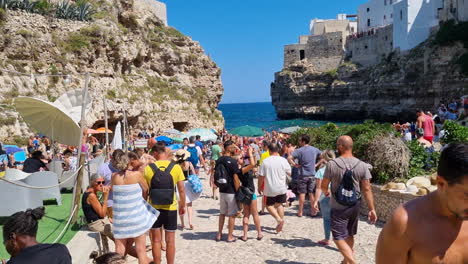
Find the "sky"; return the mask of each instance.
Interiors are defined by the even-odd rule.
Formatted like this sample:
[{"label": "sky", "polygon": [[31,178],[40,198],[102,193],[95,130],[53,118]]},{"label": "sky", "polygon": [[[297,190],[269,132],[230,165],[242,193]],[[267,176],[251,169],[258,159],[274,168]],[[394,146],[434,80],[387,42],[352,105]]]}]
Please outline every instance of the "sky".
[{"label": "sky", "polygon": [[169,25],[177,29],[194,40],[199,41],[206,53],[215,61],[222,71],[222,81],[225,89],[221,103],[270,102],[270,85],[274,78],[274,73],[280,71],[283,64],[283,45],[298,43],[299,35],[308,35],[310,20],[314,18],[331,19],[336,18],[337,13],[356,14],[358,5],[368,1],[362,0],[256,0],[245,1],[224,0],[159,0],[167,4],[168,21]]}]

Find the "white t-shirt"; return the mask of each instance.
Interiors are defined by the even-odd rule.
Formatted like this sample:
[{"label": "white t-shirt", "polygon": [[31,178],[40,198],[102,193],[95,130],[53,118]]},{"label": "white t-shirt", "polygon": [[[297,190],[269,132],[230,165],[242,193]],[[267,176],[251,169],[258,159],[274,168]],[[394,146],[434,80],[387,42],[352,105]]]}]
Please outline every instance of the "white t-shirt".
[{"label": "white t-shirt", "polygon": [[284,157],[278,156],[270,156],[264,160],[260,167],[259,174],[260,175],[265,177],[265,184],[264,195],[268,197],[273,197],[287,193],[287,183],[286,185],[287,174],[291,174],[291,166]]}]

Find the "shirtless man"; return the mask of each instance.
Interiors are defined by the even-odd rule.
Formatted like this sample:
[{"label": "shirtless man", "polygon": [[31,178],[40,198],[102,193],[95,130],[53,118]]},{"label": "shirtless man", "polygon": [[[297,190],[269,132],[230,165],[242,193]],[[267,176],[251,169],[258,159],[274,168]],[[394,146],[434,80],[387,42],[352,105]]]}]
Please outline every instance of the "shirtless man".
[{"label": "shirtless man", "polygon": [[417,113],[417,128],[423,128],[424,130],[424,139],[428,140],[429,142],[433,143],[434,131],[435,124],[431,116],[425,114],[423,110],[418,110]]},{"label": "shirtless man", "polygon": [[424,263],[440,263],[449,264],[468,263],[468,151],[468,143],[460,143],[447,146],[442,153],[439,164],[437,182],[438,190],[426,196],[412,200],[396,209],[393,215],[382,230],[377,244],[376,259],[376,264]]}]

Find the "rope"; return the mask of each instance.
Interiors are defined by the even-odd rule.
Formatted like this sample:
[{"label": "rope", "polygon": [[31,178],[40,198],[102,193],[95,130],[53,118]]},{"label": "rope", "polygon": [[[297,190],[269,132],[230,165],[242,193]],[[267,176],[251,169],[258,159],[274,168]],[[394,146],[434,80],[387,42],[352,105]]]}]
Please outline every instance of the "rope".
[{"label": "rope", "polygon": [[42,187],[34,186],[26,184],[21,184],[17,182],[11,181],[2,177],[0,180],[2,180],[11,184],[26,188],[33,189],[48,189],[52,188],[57,187],[63,184],[71,179],[73,179],[75,175],[79,172],[82,166],[81,166],[76,170],[77,171],[70,176],[70,177],[58,184],[51,186],[46,186]]},{"label": "rope", "polygon": [[58,236],[54,241],[53,243],[57,243],[61,238],[65,232],[68,228],[68,227],[70,224],[73,216],[77,208],[78,208],[77,205],[75,205],[73,210],[64,228]]}]

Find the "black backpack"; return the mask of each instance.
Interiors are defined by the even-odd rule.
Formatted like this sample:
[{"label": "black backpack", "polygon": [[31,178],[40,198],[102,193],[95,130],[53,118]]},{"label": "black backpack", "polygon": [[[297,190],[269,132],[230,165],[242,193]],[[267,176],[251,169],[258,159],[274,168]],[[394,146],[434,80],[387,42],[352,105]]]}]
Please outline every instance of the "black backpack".
[{"label": "black backpack", "polygon": [[163,171],[158,168],[154,162],[149,165],[153,171],[154,174],[151,181],[150,192],[150,197],[153,205],[170,205],[173,203],[174,199],[175,188],[172,175],[170,173],[173,168],[176,164],[171,162],[167,168]]},{"label": "black backpack", "polygon": [[227,187],[229,183],[229,178],[230,178],[227,170],[225,164],[221,162],[217,162],[216,166],[215,167],[214,178],[214,182],[217,187],[221,189]]},{"label": "black backpack", "polygon": [[335,192],[334,197],[335,201],[344,206],[349,206],[347,207],[353,206],[358,203],[361,198],[361,193],[357,191],[354,185],[353,180],[353,171],[357,166],[360,162],[359,160],[354,167],[350,168],[344,163],[346,168],[341,167],[336,160],[333,160],[339,168],[346,170],[343,174],[341,182]]}]

